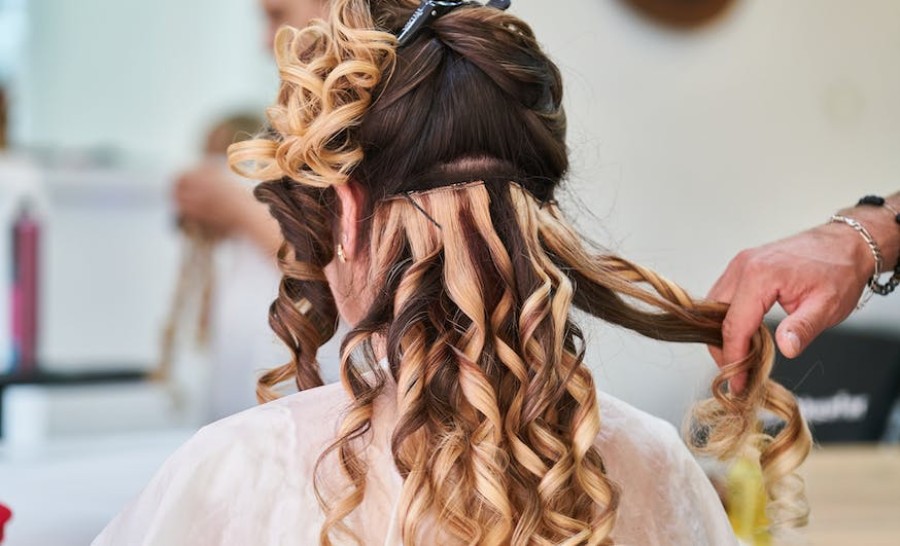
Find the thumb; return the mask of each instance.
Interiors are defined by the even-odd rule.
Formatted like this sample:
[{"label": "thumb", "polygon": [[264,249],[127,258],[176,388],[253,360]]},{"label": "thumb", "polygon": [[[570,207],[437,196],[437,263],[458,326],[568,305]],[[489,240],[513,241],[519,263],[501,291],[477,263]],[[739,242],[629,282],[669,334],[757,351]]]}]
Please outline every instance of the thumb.
[{"label": "thumb", "polygon": [[830,325],[828,321],[828,306],[822,301],[807,301],[780,323],[776,331],[776,342],[783,355],[789,358],[795,358],[801,354],[815,338]]}]

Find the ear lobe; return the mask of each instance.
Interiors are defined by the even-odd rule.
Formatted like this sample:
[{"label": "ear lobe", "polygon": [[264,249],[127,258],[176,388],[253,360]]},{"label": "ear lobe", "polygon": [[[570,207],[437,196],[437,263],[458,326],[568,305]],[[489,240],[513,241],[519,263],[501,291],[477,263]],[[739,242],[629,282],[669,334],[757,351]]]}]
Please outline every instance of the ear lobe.
[{"label": "ear lobe", "polygon": [[334,186],[340,205],[341,215],[339,223],[340,231],[337,242],[343,245],[344,252],[349,260],[355,257],[360,228],[360,224],[363,201],[362,189],[352,182]]}]

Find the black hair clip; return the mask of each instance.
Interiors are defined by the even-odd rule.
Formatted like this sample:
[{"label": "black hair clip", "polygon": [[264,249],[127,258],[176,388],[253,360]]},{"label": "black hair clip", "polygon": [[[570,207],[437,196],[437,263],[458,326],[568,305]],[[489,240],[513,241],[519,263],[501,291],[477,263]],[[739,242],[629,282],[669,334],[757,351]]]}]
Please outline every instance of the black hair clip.
[{"label": "black hair clip", "polygon": [[[398,47],[404,46],[414,39],[423,28],[438,18],[464,5],[483,5],[478,2],[466,0],[422,0],[420,5],[411,16],[398,35]],[[510,7],[511,0],[490,0],[483,6],[504,10]]]},{"label": "black hair clip", "polygon": [[421,213],[440,230],[444,228],[430,215],[428,213],[422,206],[417,203],[413,197],[414,192],[405,192],[403,195],[409,202],[415,208]]}]

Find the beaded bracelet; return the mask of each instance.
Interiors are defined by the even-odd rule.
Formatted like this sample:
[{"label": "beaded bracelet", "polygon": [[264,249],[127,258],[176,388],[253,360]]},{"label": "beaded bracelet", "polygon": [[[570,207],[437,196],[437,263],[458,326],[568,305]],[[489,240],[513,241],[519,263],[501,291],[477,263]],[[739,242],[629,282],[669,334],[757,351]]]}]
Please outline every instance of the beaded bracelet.
[{"label": "beaded bracelet", "polygon": [[900,212],[889,205],[883,197],[874,195],[867,195],[860,199],[857,204],[859,206],[874,206],[883,207],[892,213],[897,224],[900,225]]}]

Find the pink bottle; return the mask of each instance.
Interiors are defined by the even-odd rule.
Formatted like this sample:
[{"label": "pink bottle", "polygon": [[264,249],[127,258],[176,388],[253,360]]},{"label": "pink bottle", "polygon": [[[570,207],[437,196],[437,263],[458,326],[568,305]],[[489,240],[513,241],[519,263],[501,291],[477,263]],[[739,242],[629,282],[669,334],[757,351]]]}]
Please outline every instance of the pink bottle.
[{"label": "pink bottle", "polygon": [[38,314],[38,258],[40,235],[40,226],[27,203],[16,217],[12,232],[13,265],[12,298],[12,332],[14,373],[23,374],[34,372],[37,364]]}]

